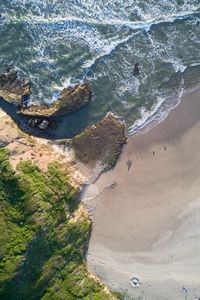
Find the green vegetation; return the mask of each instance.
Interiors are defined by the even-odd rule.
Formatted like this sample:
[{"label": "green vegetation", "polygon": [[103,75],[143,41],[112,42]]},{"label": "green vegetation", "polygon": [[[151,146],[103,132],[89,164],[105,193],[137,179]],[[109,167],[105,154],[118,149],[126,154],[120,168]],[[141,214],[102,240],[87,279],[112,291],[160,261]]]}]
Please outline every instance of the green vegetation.
[{"label": "green vegetation", "polygon": [[35,165],[30,162],[19,163],[17,172],[13,171],[9,163],[9,152],[5,149],[0,147],[0,299],[5,300],[35,300],[39,299],[46,300],[73,300],[77,299],[96,300],[117,299],[106,291],[105,288],[90,275],[85,264],[84,257],[91,228],[91,225],[85,213],[81,212],[80,206],[77,200],[77,195],[76,191],[70,184],[67,175],[62,171],[56,163],[50,164],[47,171],[43,172]]}]

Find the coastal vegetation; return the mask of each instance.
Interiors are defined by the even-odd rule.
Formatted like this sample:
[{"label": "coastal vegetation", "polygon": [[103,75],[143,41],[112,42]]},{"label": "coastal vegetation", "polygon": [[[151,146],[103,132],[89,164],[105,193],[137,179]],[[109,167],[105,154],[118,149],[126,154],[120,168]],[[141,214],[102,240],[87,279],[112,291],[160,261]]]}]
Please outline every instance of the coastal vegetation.
[{"label": "coastal vegetation", "polygon": [[[127,299],[118,293],[110,293],[100,280],[88,271],[85,259],[91,228],[91,223],[85,210],[78,200],[80,185],[76,188],[71,184],[71,180],[58,163],[53,162],[46,152],[46,164],[42,152],[34,147],[30,133],[30,128],[35,129],[35,133],[45,130],[47,139],[50,130],[54,131],[59,123],[48,117],[65,115],[80,108],[91,101],[92,92],[90,84],[86,83],[64,89],[57,101],[49,106],[28,105],[30,86],[29,82],[18,76],[18,70],[12,69],[7,69],[6,73],[0,76],[0,95],[12,106],[19,128],[22,121],[24,131],[28,133],[25,137],[25,141],[19,141],[20,147],[11,148],[12,155],[11,164],[14,160],[14,170],[9,163],[9,151],[3,147],[0,147],[0,291],[0,299],[7,300],[82,300],[98,300]],[[125,132],[125,124],[112,113],[108,113],[103,120],[94,125],[89,127],[77,136],[69,140],[61,140],[61,144],[73,149],[76,159],[94,168],[96,172],[94,178],[98,177],[101,172],[114,166],[121,151],[123,145],[126,141]],[[14,143],[19,138],[18,131],[4,144]],[[50,162],[46,171],[42,171],[38,166],[39,161],[43,166]],[[24,152],[30,152],[29,160],[23,158]],[[18,152],[17,164],[13,155]],[[2,134],[3,141],[6,135]],[[16,103],[14,95],[17,94]],[[23,146],[21,150],[21,142]]]},{"label": "coastal vegetation", "polygon": [[22,162],[18,164],[16,172],[12,169],[9,163],[9,151],[1,146],[0,151],[0,204],[1,208],[0,213],[0,299],[9,300],[22,300],[26,299],[33,300],[40,299],[47,300],[69,300],[82,299],[89,300],[116,299],[116,296],[112,295],[100,281],[93,276],[87,269],[85,258],[86,251],[91,228],[91,224],[84,209],[78,202],[76,189],[69,183],[69,179],[67,175],[60,167],[57,163],[50,163],[46,172],[41,171],[36,165],[31,162]]}]

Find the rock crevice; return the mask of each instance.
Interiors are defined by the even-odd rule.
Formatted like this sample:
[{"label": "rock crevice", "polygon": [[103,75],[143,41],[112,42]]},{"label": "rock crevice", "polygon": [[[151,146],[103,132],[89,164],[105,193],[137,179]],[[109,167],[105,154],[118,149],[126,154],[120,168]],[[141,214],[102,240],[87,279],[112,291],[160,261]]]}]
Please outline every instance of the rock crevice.
[{"label": "rock crevice", "polygon": [[19,69],[12,67],[7,67],[6,72],[0,75],[0,97],[4,98],[5,100],[14,104],[18,106],[18,112],[24,116],[47,117],[51,117],[63,116],[69,114],[78,110],[82,107],[86,105],[91,101],[92,97],[92,88],[90,84],[86,82],[87,83],[78,84],[73,87],[64,88],[57,100],[51,105],[46,104],[46,105],[30,104],[31,84],[28,80],[24,78],[19,75]]},{"label": "rock crevice", "polygon": [[59,97],[54,103],[49,106],[47,105],[43,106],[39,105],[34,105],[34,104],[26,108],[20,109],[20,113],[27,116],[31,115],[32,116],[41,116],[45,117],[56,116],[61,116],[69,114],[76,111],[77,110],[86,105],[91,101],[92,95],[92,89],[90,84],[88,83],[82,83],[84,84],[79,84],[73,87],[64,88]]},{"label": "rock crevice", "polygon": [[19,75],[19,71],[17,68],[9,67],[5,70],[7,71],[1,75],[0,76],[0,97],[1,97],[8,101],[17,105],[21,105],[21,101],[22,97],[26,95],[30,95],[31,91],[31,83],[26,79],[20,76]]}]

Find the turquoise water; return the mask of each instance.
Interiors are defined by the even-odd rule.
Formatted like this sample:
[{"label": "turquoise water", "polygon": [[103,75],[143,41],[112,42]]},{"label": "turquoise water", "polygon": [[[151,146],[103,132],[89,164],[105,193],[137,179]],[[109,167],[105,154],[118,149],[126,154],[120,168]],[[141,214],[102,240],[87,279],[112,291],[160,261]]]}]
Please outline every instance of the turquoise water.
[{"label": "turquoise water", "polygon": [[[2,17],[0,21],[0,72],[4,70],[6,64],[13,63],[33,82],[33,88],[32,101],[47,102],[53,102],[63,87],[85,81],[90,81],[93,87],[94,95],[92,103],[87,107],[69,117],[67,122],[71,131],[79,131],[84,127],[97,121],[103,117],[107,111],[112,110],[125,119],[130,132],[134,132],[152,119],[157,121],[164,117],[172,107],[177,104],[185,88],[198,84],[200,80],[200,1],[194,0],[151,0],[114,0],[110,1],[98,0],[0,0],[0,13]],[[140,76],[133,76],[133,66],[137,61],[140,66]]]}]

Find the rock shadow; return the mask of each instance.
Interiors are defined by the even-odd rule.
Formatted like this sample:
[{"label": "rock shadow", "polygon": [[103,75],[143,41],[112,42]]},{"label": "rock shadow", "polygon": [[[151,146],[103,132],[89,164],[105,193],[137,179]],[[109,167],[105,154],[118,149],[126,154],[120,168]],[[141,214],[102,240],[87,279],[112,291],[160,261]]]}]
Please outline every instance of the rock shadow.
[{"label": "rock shadow", "polygon": [[6,112],[22,131],[33,136],[53,140],[72,138],[78,134],[91,124],[88,124],[88,117],[90,113],[90,104],[82,108],[77,111],[65,116],[55,117],[43,117],[41,118],[50,122],[55,122],[53,123],[57,125],[52,128],[50,127],[44,130],[36,128],[31,128],[29,124],[31,118],[35,119],[35,116],[24,116],[19,113],[16,105],[9,102],[0,97],[0,107]]}]

